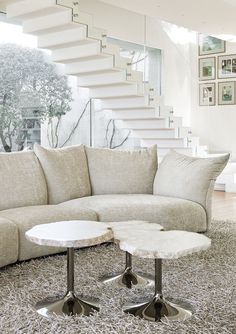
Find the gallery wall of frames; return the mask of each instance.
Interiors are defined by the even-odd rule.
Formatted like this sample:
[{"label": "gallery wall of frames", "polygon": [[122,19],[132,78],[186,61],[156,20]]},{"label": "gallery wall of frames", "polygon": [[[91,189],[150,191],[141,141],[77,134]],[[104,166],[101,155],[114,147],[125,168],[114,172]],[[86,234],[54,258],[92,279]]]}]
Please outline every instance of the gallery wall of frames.
[{"label": "gallery wall of frames", "polygon": [[215,37],[199,34],[198,48],[199,86],[199,106],[213,106],[217,105],[221,106],[228,105],[236,105],[236,54],[228,54],[226,42]]}]

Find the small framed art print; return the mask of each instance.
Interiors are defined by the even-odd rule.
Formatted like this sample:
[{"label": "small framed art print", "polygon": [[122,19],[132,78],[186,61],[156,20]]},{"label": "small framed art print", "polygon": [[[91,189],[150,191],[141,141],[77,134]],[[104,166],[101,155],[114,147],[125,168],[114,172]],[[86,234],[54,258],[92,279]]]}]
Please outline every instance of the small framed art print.
[{"label": "small framed art print", "polygon": [[203,34],[199,34],[199,56],[212,54],[221,53],[225,52],[225,41],[222,40],[215,37],[210,36]]},{"label": "small framed art print", "polygon": [[236,97],[235,90],[235,82],[233,81],[228,81],[224,82],[219,82],[218,85],[218,104],[221,105],[231,105],[235,104],[235,95]]},{"label": "small framed art print", "polygon": [[199,79],[200,81],[207,80],[214,80],[216,76],[216,58],[214,57],[210,57],[206,58],[200,58],[199,61]]},{"label": "small framed art print", "polygon": [[232,55],[230,55],[218,56],[218,78],[220,79],[231,78],[235,78],[236,76],[236,54]]},{"label": "small framed art print", "polygon": [[199,85],[199,105],[202,106],[214,106],[215,104],[215,83],[203,83]]}]

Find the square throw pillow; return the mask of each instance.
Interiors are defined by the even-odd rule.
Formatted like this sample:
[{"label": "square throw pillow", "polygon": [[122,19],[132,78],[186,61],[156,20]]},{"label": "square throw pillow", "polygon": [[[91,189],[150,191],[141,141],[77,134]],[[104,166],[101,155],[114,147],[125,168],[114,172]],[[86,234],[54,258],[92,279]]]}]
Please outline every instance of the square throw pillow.
[{"label": "square throw pillow", "polygon": [[103,149],[86,147],[86,151],[88,162],[92,192],[93,195],[111,194],[153,194],[153,183],[157,168],[157,147],[154,146],[148,149],[127,151],[125,150],[121,150]]},{"label": "square throw pillow", "polygon": [[43,205],[47,204],[48,198],[46,181],[44,175],[42,168],[34,152],[30,151],[21,151],[23,152],[0,153],[0,210],[4,210],[12,208],[22,207],[26,206]]},{"label": "square throw pillow", "polygon": [[210,211],[211,207],[210,203],[211,197],[214,187],[214,183],[216,179],[220,174],[226,165],[229,159],[230,154],[212,158],[200,158],[187,156],[171,150],[164,158],[159,166],[154,183],[154,194],[164,196],[176,197],[193,201],[202,205],[208,211],[208,219],[210,216]]},{"label": "square throw pillow", "polygon": [[84,147],[83,145],[69,147],[58,149],[46,149],[35,143],[34,150],[40,162],[44,172],[47,183],[48,190],[49,204],[56,204],[73,199],[91,195],[91,189],[88,170],[87,160]]}]

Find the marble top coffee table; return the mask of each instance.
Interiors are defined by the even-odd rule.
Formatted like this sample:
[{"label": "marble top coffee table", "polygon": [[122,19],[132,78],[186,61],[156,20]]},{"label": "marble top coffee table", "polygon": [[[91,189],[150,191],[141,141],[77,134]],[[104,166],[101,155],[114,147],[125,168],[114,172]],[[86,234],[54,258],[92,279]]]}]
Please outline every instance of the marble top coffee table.
[{"label": "marble top coffee table", "polygon": [[[98,279],[105,284],[113,284],[113,285],[126,287],[130,289],[134,286],[140,286],[154,285],[154,276],[147,273],[133,270],[132,261],[132,256],[130,252],[126,251],[125,256],[126,256],[125,265],[125,269],[121,272],[107,274]],[[163,230],[162,226],[158,224],[145,221],[139,221],[133,220],[135,221],[113,222],[105,224],[112,229],[114,237],[114,242],[119,245],[122,241],[127,239],[133,240],[137,240],[142,239],[143,233],[148,233],[151,237],[152,233],[154,233],[158,231]]]},{"label": "marble top coffee table", "polygon": [[209,248],[211,244],[211,240],[205,236],[201,234],[183,231],[163,231],[152,233],[144,230],[142,234],[138,239],[129,235],[121,240],[119,245],[121,249],[133,255],[143,258],[155,259],[155,294],[151,301],[148,301],[144,303],[125,305],[124,310],[126,312],[145,319],[153,321],[172,320],[184,320],[188,318],[192,315],[191,311],[185,309],[168,301],[163,297],[162,288],[162,259],[176,259],[180,257],[192,254],[196,252],[205,250]]},{"label": "marble top coffee table", "polygon": [[74,289],[74,248],[91,246],[106,242],[113,238],[113,232],[103,223],[91,221],[61,221],[53,223],[38,225],[26,232],[26,238],[34,243],[41,245],[65,247],[67,248],[67,293],[61,298],[54,299],[50,298],[41,302],[37,303],[36,308],[38,313],[44,316],[49,317],[54,314],[59,315],[67,314],[68,315],[89,315],[95,311],[99,311],[99,303],[93,299],[89,300],[76,297]]}]

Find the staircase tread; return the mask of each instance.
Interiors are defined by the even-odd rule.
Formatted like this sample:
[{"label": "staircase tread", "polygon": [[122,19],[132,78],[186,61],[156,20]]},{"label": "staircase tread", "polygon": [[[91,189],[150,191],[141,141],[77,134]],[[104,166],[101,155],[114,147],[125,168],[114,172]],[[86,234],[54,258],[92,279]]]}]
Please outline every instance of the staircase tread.
[{"label": "staircase tread", "polygon": [[[81,78],[85,77],[88,78],[94,76],[98,76],[102,74],[98,73],[84,73],[86,74],[81,74],[80,78],[81,76]],[[102,76],[104,74],[111,74],[111,70],[109,69],[107,70],[103,70]],[[125,69],[117,68],[113,68],[116,69],[117,72],[125,72]]]},{"label": "staircase tread", "polygon": [[[146,109],[146,107],[134,107],[133,110],[135,110],[139,112],[145,112],[147,111],[142,111]],[[128,108],[122,107],[124,108],[120,108],[118,112],[129,112],[130,110],[130,108]],[[156,108],[154,107],[149,107],[149,109],[153,109],[151,111],[155,112]],[[149,111],[150,113],[150,110]],[[133,112],[134,114],[134,111]]]},{"label": "staircase tread", "polygon": [[147,121],[152,120],[164,120],[167,118],[160,117],[150,118],[148,117],[144,119],[136,118],[124,119],[127,121],[140,121],[149,120]]},{"label": "staircase tread", "polygon": [[[65,14],[65,17],[68,13],[72,15],[72,8],[67,7],[59,8],[59,5],[55,7],[51,7],[50,6],[51,10],[45,9],[40,10],[40,11],[28,13],[29,14],[23,14],[19,16],[15,16],[25,21],[29,21],[40,20],[43,18],[54,18],[54,16],[60,16]],[[22,17],[25,16],[27,16],[30,15],[30,17],[26,18]],[[72,24],[74,22],[76,25],[76,23],[77,22],[71,21]],[[45,10],[47,10],[46,16],[45,14]],[[43,15],[38,15],[42,12]],[[62,7],[61,5],[60,7]]]},{"label": "staircase tread", "polygon": [[39,47],[43,49],[46,49],[54,51],[55,50],[68,49],[66,48],[72,47],[84,45],[91,44],[92,42],[87,39],[89,38],[83,38],[72,42],[65,42],[61,41],[61,44],[49,45],[51,44],[49,44],[45,46],[41,46],[39,41]]},{"label": "staircase tread", "polygon": [[59,47],[55,50],[67,50],[69,48],[73,48],[78,46],[82,46],[90,44],[99,44],[100,40],[92,39],[87,37],[85,38],[84,39],[72,42],[66,43],[66,46],[64,47]]},{"label": "staircase tread", "polygon": [[[126,81],[115,83],[109,83],[97,85],[90,85],[89,83],[89,88],[93,89],[100,88],[115,87],[119,86],[120,87],[130,85],[138,84],[137,81],[133,81],[129,80],[131,81]],[[88,84],[82,84],[79,86],[83,87],[84,86],[88,86]]]},{"label": "staircase tread", "polygon": [[[133,131],[175,131],[175,128],[154,128],[152,129],[148,128],[145,128],[141,129],[136,129]],[[157,119],[159,119],[158,117]]]},{"label": "staircase tread", "polygon": [[[9,18],[15,18],[15,17],[22,20],[30,20],[40,18],[44,16],[45,16],[45,12],[47,9],[47,16],[59,13],[60,12],[66,12],[70,10],[71,12],[72,8],[66,7],[64,7],[55,3],[51,5],[46,8],[42,8],[36,9],[31,10],[31,9],[26,11],[21,14],[17,14],[11,15],[13,14],[8,14]],[[26,2],[25,1],[21,1],[17,3],[8,4],[7,7],[11,10],[14,6],[18,6],[21,5],[22,7],[22,2]]]},{"label": "staircase tread", "polygon": [[[90,86],[90,89],[102,90],[105,89],[112,87],[112,88],[119,89],[119,88],[122,89],[125,87],[127,88],[127,86],[134,86],[138,87],[139,84],[137,82],[126,81],[122,82],[109,84],[105,84],[97,86]],[[145,88],[144,85],[143,87]]]},{"label": "staircase tread", "polygon": [[[72,58],[66,59],[66,56],[65,59],[60,60],[60,62],[65,62],[66,64],[77,63],[87,61],[91,61],[99,59],[107,58],[108,57],[113,55],[105,55],[101,53],[98,54],[90,56],[85,56],[77,58]],[[57,60],[53,60],[56,62],[57,62]],[[54,57],[57,58],[57,56]]]},{"label": "staircase tread", "polygon": [[53,31],[54,30],[45,32],[39,34],[39,36],[45,36],[55,34],[59,34],[65,31],[66,32],[71,30],[75,30],[81,28],[79,29],[84,29],[85,25],[84,24],[80,24],[73,21],[69,22],[57,27],[57,29]]},{"label": "staircase tread", "polygon": [[[95,60],[107,58],[111,58],[114,56],[110,55],[99,54],[97,55],[86,57],[75,59],[77,58],[70,60],[72,61],[68,64],[74,65],[73,64],[75,65],[77,64],[91,62]],[[109,71],[114,70],[116,70],[116,68],[114,67],[110,69],[109,70]],[[89,73],[91,73],[90,71]],[[107,72],[107,69],[106,70]],[[95,72],[96,74],[96,71]]]},{"label": "staircase tread", "polygon": [[174,140],[176,141],[180,140],[184,140],[184,138],[162,138],[156,137],[148,138],[142,137],[146,140],[168,140],[166,141],[170,140]]},{"label": "staircase tread", "polygon": [[[108,73],[107,71],[109,71],[109,73],[111,73],[118,72],[116,71],[121,70],[116,68],[112,68],[108,70],[106,68],[106,70],[101,69],[95,70],[93,70],[89,72],[79,72],[75,71],[74,73],[71,73],[71,70],[69,75],[75,76],[79,76],[81,75],[93,73],[94,75],[94,73],[98,74],[99,73],[101,74]],[[71,64],[72,63],[67,63],[67,65]]]},{"label": "staircase tread", "polygon": [[28,32],[27,30],[25,33],[28,34],[40,36],[57,32],[59,32],[63,31],[67,29],[70,29],[72,26],[77,25],[76,23],[72,21],[73,22],[67,23],[62,25],[49,28],[46,28],[33,31]]},{"label": "staircase tread", "polygon": [[[124,106],[122,109],[122,107],[120,108],[116,108],[112,107],[114,108],[102,108],[108,110],[119,111],[124,110]],[[155,107],[151,106],[143,106],[139,108],[143,110],[145,109],[150,110],[148,109],[152,109]],[[125,110],[137,110],[137,107],[126,107]],[[138,120],[140,120],[139,117]],[[132,120],[134,119],[129,119]]]}]

